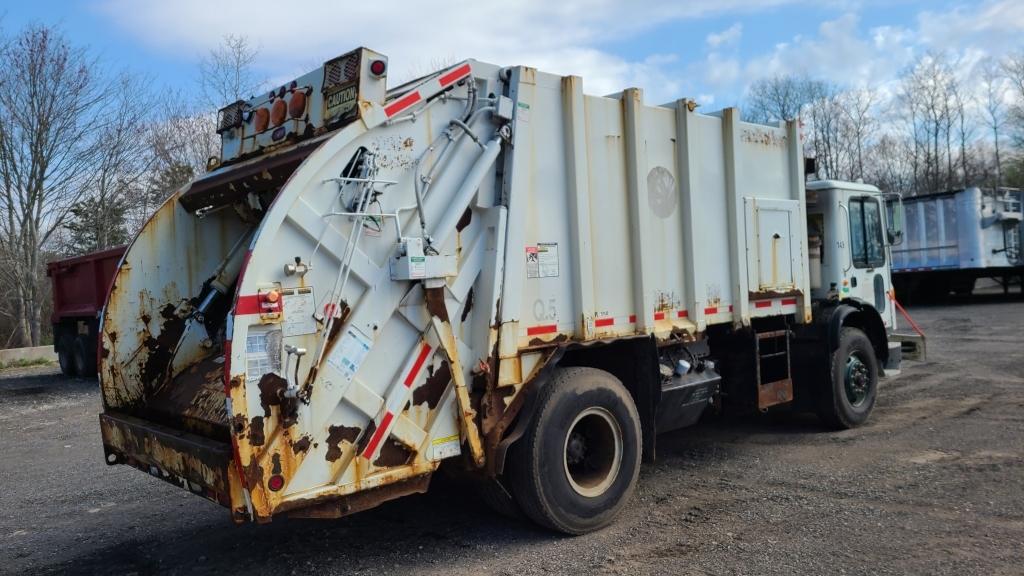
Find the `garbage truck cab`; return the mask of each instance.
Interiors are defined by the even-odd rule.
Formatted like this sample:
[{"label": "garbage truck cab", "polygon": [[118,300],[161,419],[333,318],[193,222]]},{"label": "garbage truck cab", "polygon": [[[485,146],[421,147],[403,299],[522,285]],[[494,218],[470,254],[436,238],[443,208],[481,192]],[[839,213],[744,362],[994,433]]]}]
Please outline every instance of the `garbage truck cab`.
[{"label": "garbage truck cab", "polygon": [[810,255],[810,287],[814,298],[824,300],[832,298],[857,300],[871,305],[878,311],[885,326],[891,329],[895,324],[894,312],[890,304],[892,285],[890,247],[902,241],[899,196],[892,194],[884,194],[875,187],[867,184],[829,180],[807,182],[807,206]]}]

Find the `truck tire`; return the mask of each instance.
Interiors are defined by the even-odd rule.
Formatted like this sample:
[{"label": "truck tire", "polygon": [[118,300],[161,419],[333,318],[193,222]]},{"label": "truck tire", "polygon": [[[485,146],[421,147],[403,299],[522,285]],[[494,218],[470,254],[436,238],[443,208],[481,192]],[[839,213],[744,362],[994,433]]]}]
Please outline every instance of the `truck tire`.
[{"label": "truck tire", "polygon": [[631,397],[620,381],[609,373],[593,368],[573,367],[559,369],[540,392],[532,419],[524,435],[513,447],[511,456],[510,485],[516,501],[526,516],[542,526],[569,534],[582,534],[602,528],[612,522],[631,496],[638,478],[641,454],[641,429],[637,410]]},{"label": "truck tire", "polygon": [[876,399],[879,375],[878,363],[872,344],[866,335],[859,328],[845,327],[841,331],[837,349],[832,353],[830,378],[820,398],[817,411],[820,418],[829,426],[838,429],[849,429],[863,424],[868,418]]},{"label": "truck tire", "polygon": [[73,356],[75,370],[78,376],[88,378],[96,376],[96,362],[95,351],[90,349],[88,345],[88,337],[80,335],[74,339]]},{"label": "truck tire", "polygon": [[73,355],[74,339],[70,336],[64,335],[59,338],[59,343],[57,352],[58,356],[58,362],[62,373],[65,377],[72,378],[77,375]]}]

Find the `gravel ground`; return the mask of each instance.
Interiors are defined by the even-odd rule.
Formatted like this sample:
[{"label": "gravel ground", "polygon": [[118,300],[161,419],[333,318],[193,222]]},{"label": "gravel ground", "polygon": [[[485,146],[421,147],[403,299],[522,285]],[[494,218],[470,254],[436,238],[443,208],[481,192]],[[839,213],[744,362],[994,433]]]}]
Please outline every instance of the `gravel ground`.
[{"label": "gravel ground", "polygon": [[930,336],[927,363],[905,363],[903,376],[883,382],[875,412],[865,427],[839,433],[823,430],[813,417],[782,415],[712,421],[659,438],[659,462],[644,467],[635,499],[615,525],[594,534],[572,539],[493,515],[473,498],[439,480],[429,494],[402,499],[351,517],[332,521],[275,520],[271,525],[234,527],[224,509],[132,469],[103,463],[97,419],[100,403],[95,381],[60,379],[51,366],[0,373],[0,573],[79,573],[470,574],[1024,574],[1024,368],[1020,328],[1024,323],[1024,306],[1019,302],[978,302],[911,311]]}]

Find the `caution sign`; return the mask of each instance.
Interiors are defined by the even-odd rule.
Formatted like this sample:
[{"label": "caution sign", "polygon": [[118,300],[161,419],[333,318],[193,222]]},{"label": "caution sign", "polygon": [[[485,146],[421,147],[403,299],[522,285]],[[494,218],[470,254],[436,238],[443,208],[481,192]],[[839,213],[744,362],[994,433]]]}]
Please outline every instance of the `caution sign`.
[{"label": "caution sign", "polygon": [[555,277],[559,276],[559,266],[558,243],[538,243],[536,246],[526,246],[526,266],[528,278],[536,278]]}]

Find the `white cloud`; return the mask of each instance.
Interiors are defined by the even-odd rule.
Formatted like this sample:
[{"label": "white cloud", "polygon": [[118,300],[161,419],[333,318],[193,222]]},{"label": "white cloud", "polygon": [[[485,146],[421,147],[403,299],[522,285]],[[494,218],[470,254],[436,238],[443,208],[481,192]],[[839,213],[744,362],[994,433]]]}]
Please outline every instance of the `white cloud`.
[{"label": "white cloud", "polygon": [[389,55],[396,82],[432,68],[432,62],[472,58],[506,65],[527,64],[547,71],[584,76],[586,90],[591,93],[614,92],[635,84],[647,88],[648,101],[658,101],[679,96],[669,91],[679,85],[669,72],[673,59],[655,53],[629,60],[597,47],[611,39],[624,40],[664,23],[727,13],[747,13],[802,0],[694,0],[685,3],[669,0],[622,2],[615,0],[523,0],[511,3],[483,2],[470,6],[456,0],[390,2],[386,5],[319,0],[291,3],[269,0],[181,0],[175,1],[101,0],[97,8],[116,24],[151,47],[193,59],[216,45],[226,33],[244,34],[260,45],[262,70],[269,78],[294,73],[357,46],[368,46]]},{"label": "white cloud", "polygon": [[922,12],[918,17],[918,36],[921,43],[940,50],[946,47],[959,47],[969,44],[992,51],[1002,52],[1024,46],[1024,3],[1019,0],[990,0],[978,6],[961,6],[947,12],[939,13],[928,11]]},{"label": "white cloud", "polygon": [[742,35],[742,24],[737,22],[725,30],[717,33],[712,33],[707,36],[706,41],[711,48],[720,48],[718,47],[733,45],[738,42]]}]

